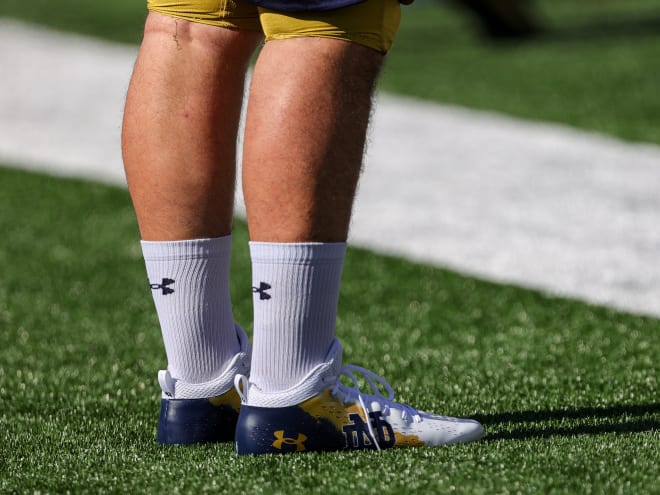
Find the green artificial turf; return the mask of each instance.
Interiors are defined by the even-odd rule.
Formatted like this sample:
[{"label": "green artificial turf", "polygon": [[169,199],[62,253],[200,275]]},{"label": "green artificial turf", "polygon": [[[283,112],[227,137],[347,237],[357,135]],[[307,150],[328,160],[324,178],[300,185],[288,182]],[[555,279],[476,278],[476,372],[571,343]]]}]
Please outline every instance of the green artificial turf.
[{"label": "green artificial turf", "polygon": [[[528,119],[551,121],[607,133],[631,140],[660,143],[660,101],[657,90],[660,72],[660,5],[657,0],[538,0],[532,3],[545,31],[534,39],[522,41],[492,42],[479,33],[473,18],[441,1],[417,0],[413,6],[405,7],[400,33],[388,60],[381,83],[384,90],[452,104],[502,112]],[[0,4],[0,16],[10,16],[131,44],[139,42],[146,9],[143,0],[116,0],[110,3],[79,0],[62,0],[54,7],[49,0],[3,0]]]},{"label": "green artificial turf", "polygon": [[[156,373],[166,362],[143,266],[133,212],[125,189],[0,169],[0,480],[0,493],[199,493],[348,493],[658,493],[660,404],[658,393],[660,321],[490,283],[446,271],[354,249],[350,250],[344,274],[338,330],[345,346],[345,359],[385,375],[401,399],[423,409],[480,419],[490,433],[484,442],[447,448],[238,459],[231,445],[161,449],[154,444],[159,397]],[[610,133],[629,139],[660,143],[660,101],[657,96],[660,8],[655,0],[536,1],[548,31],[531,42],[489,43],[476,34],[466,16],[443,5],[420,1],[406,10],[401,32],[380,84],[384,89],[455,104],[506,112],[526,118],[556,121]],[[58,2],[2,0],[0,13],[123,42],[138,43],[144,14],[142,1],[89,2],[66,0]],[[236,223],[232,289],[236,319],[250,329],[251,297],[245,225]]]},{"label": "green artificial turf", "polygon": [[146,0],[113,0],[109,2],[103,2],[83,0],[59,0],[55,6],[50,0],[36,0],[28,2],[20,0],[3,0],[0,4],[0,16],[12,17],[35,23],[42,24],[66,31],[72,31],[125,43],[140,43],[142,36],[142,28],[147,11],[146,6]]},{"label": "green artificial turf", "polygon": [[438,8],[438,2],[423,2],[406,11],[400,36],[392,52],[382,84],[383,89],[452,104],[502,112],[528,119],[551,121],[611,134],[627,139],[660,143],[660,100],[657,89],[660,77],[660,3],[656,0],[608,0],[595,2],[582,0],[548,0],[533,2],[545,30],[534,39],[522,41],[492,42],[479,35],[469,17],[450,10]]},{"label": "green artificial turf", "polygon": [[[0,493],[326,493],[658,493],[657,468],[660,457],[660,405],[658,395],[660,321],[464,277],[451,272],[355,249],[348,251],[337,332],[345,344],[345,360],[373,369],[391,381],[400,398],[422,409],[481,419],[489,432],[485,441],[463,446],[372,452],[289,455],[284,457],[238,458],[231,445],[161,448],[154,443],[159,402],[156,372],[166,363],[139,248],[137,227],[126,190],[74,180],[57,179],[4,168],[0,170],[0,363]],[[236,223],[232,290],[236,319],[250,330],[251,296],[246,230],[241,222]]]}]

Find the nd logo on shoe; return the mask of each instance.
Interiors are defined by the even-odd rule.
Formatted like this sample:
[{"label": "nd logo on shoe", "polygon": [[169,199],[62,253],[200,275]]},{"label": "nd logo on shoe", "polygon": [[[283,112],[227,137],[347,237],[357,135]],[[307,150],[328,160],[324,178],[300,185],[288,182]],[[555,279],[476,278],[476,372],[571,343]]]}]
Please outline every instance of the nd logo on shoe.
[{"label": "nd logo on shoe", "polygon": [[275,440],[272,444],[272,446],[279,450],[282,450],[284,445],[295,446],[295,451],[298,452],[305,451],[306,449],[304,443],[308,437],[302,433],[298,433],[297,438],[286,437],[284,436],[285,432],[284,430],[279,430],[274,432]]},{"label": "nd logo on shoe", "polygon": [[[362,449],[368,447],[372,447],[373,443],[370,435],[368,426],[359,414],[355,413],[351,413],[348,417],[353,422],[343,426],[342,430],[346,438],[347,448]],[[389,448],[394,447],[396,440],[392,426],[384,420],[380,411],[369,412],[369,418],[372,427],[378,438],[376,439],[380,448]]]}]

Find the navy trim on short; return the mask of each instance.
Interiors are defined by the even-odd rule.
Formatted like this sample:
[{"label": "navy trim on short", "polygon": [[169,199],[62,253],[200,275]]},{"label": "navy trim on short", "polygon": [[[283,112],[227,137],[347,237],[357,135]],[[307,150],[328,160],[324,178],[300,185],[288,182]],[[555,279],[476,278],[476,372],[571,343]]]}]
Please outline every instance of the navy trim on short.
[{"label": "navy trim on short", "polygon": [[245,0],[246,2],[263,8],[280,12],[316,12],[332,10],[360,3],[366,0]]}]

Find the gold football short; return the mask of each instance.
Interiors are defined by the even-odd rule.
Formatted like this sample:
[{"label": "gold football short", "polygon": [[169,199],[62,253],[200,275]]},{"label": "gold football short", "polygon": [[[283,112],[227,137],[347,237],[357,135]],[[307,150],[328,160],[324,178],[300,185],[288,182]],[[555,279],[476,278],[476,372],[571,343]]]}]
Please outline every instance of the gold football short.
[{"label": "gold football short", "polygon": [[149,10],[177,18],[200,23],[235,29],[263,31],[266,40],[277,40],[304,37],[322,37],[354,42],[385,53],[390,49],[399,26],[401,14],[399,0],[367,0],[353,5],[332,10],[316,12],[285,13],[258,7],[241,0],[146,0]]}]

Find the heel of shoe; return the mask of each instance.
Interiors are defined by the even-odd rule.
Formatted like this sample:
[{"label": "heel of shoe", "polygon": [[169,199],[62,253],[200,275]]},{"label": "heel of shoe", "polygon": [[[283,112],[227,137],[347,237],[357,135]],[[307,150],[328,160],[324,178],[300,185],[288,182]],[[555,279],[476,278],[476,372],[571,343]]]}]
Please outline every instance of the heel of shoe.
[{"label": "heel of shoe", "polygon": [[238,412],[228,404],[214,404],[212,399],[162,399],[160,416],[158,425],[157,442],[162,445],[208,443],[233,441],[238,417]]}]

